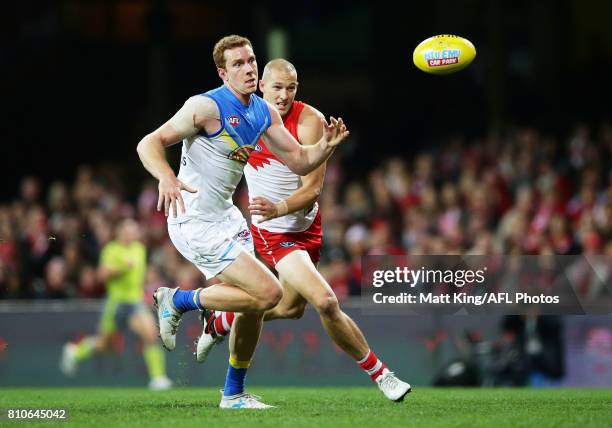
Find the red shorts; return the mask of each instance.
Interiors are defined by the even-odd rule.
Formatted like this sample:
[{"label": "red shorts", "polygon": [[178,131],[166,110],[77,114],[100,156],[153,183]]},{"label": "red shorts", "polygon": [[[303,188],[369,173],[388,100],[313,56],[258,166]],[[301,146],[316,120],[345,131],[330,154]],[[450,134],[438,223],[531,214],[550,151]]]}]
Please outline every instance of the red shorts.
[{"label": "red shorts", "polygon": [[321,216],[319,211],[316,215],[312,225],[304,231],[300,232],[271,232],[255,226],[251,223],[251,232],[254,244],[257,251],[267,264],[273,267],[284,257],[288,254],[296,250],[302,250],[307,251],[313,263],[318,263],[320,259],[320,251],[322,244],[322,237]]}]

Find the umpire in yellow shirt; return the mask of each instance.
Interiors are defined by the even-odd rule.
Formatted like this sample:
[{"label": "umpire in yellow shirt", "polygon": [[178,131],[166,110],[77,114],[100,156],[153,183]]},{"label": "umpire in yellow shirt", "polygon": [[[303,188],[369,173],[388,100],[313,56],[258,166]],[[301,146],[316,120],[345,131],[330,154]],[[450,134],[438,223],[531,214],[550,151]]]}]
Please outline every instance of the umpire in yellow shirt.
[{"label": "umpire in yellow shirt", "polygon": [[98,271],[99,278],[106,284],[107,298],[101,317],[97,335],[87,337],[78,343],[67,343],[64,347],[60,364],[61,371],[68,376],[75,376],[79,363],[97,352],[109,349],[112,336],[115,331],[128,328],[139,336],[143,343],[143,353],[150,377],[149,388],[156,390],[170,389],[172,382],[166,377],[164,355],[157,341],[157,330],[150,309],[143,303],[144,291],[144,282],[147,264],[145,247],[140,240],[141,234],[139,224],[131,218],[120,221],[116,229],[116,239],[110,242],[102,249]]}]

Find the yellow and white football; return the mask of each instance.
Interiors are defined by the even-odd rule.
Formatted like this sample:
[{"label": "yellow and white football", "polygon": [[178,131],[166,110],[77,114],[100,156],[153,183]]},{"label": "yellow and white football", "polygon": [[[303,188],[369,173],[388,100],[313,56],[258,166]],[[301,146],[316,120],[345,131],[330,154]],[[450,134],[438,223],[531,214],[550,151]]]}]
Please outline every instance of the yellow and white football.
[{"label": "yellow and white football", "polygon": [[413,62],[419,69],[427,73],[441,75],[454,73],[468,66],[474,59],[476,55],[476,50],[473,44],[468,40],[459,36],[451,35],[438,35],[429,38],[421,42],[415,49],[413,53]]}]

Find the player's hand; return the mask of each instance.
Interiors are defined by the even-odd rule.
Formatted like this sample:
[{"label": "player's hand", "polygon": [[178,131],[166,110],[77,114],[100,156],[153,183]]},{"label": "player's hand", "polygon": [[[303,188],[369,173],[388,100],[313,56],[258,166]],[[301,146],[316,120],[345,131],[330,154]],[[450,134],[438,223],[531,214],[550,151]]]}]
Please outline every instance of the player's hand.
[{"label": "player's hand", "polygon": [[180,181],[173,175],[169,175],[160,179],[158,187],[159,193],[157,208],[158,212],[164,207],[165,217],[169,215],[170,208],[172,208],[172,214],[175,219],[177,216],[177,201],[182,213],[185,213],[185,207],[183,199],[181,195],[181,189],[191,193],[196,193],[197,189],[191,187]]},{"label": "player's hand", "polygon": [[335,119],[334,117],[330,117],[330,124],[322,117],[321,121],[324,128],[324,134],[322,140],[327,147],[333,148],[339,145],[349,134],[346,126],[341,118]]},{"label": "player's hand", "polygon": [[248,207],[250,214],[260,216],[258,223],[260,223],[280,216],[279,207],[267,199],[263,197],[254,197],[251,201]]}]

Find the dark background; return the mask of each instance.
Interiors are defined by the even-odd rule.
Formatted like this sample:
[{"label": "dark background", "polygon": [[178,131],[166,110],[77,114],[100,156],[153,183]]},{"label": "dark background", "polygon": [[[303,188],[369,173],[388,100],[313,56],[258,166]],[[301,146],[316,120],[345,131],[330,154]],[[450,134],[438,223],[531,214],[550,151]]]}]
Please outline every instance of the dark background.
[{"label": "dark background", "polygon": [[[370,255],[447,254],[518,255],[584,255],[566,266],[576,293],[594,302],[608,301],[612,265],[603,263],[597,271],[583,264],[594,255],[612,256],[612,118],[610,73],[612,54],[612,2],[569,0],[436,0],[399,5],[391,2],[332,2],[320,1],[228,2],[139,0],[23,1],[2,4],[0,48],[2,140],[0,146],[3,173],[0,182],[0,300],[0,314],[12,319],[51,316],[45,344],[32,340],[38,332],[25,326],[0,336],[0,373],[10,371],[9,384],[23,384],[44,371],[39,383],[60,384],[66,381],[54,370],[61,345],[90,333],[105,290],[94,274],[101,250],[112,238],[112,228],[125,216],[139,220],[150,257],[144,292],[149,305],[156,286],[173,284],[187,290],[202,286],[203,279],[198,270],[182,259],[168,240],[164,215],[156,211],[157,186],[139,162],[135,149],[139,140],[171,117],[188,97],[221,85],[212,60],[213,44],[232,32],[251,38],[261,69],[274,54],[273,34],[284,34],[289,58],[299,69],[300,98],[329,115],[342,115],[352,134],[328,163],[325,185],[319,201],[325,229],[319,269],[345,307],[360,308],[352,296],[361,294],[361,257]],[[381,353],[405,359],[415,382],[429,382],[434,372],[443,373],[448,357],[479,349],[478,336],[492,342],[494,352],[506,365],[494,365],[501,385],[611,385],[610,317],[538,317],[536,313],[528,320],[491,317],[485,322],[468,317],[478,330],[467,336],[456,320],[431,319],[411,326],[424,332],[406,331],[403,351],[392,328],[367,336],[381,341]],[[435,34],[457,34],[472,40],[479,53],[471,66],[455,75],[433,76],[419,71],[411,61],[415,45]],[[331,356],[323,365],[301,346],[325,335],[319,328],[317,335],[294,340],[291,351],[333,371],[336,354],[329,346],[321,355]],[[545,272],[524,282],[529,286],[550,289],[553,277]],[[236,203],[247,215],[248,194],[244,185],[235,192]],[[179,145],[167,151],[171,164],[177,167]],[[538,353],[528,348],[535,337],[544,345]],[[274,341],[265,335],[261,344],[270,350]],[[278,333],[297,328],[279,322]],[[194,340],[198,327],[182,332]],[[78,312],[82,322],[65,323]],[[40,349],[48,358],[39,362]]]},{"label": "dark background", "polygon": [[[0,200],[9,200],[17,195],[20,178],[33,173],[44,180],[73,178],[77,164],[106,162],[120,165],[126,172],[125,190],[129,194],[137,189],[146,173],[137,160],[135,147],[142,136],[159,126],[176,111],[187,97],[220,85],[212,59],[212,48],[217,39],[234,32],[252,39],[261,69],[268,59],[268,32],[278,28],[287,34],[290,60],[297,66],[301,84],[299,97],[328,114],[344,116],[354,136],[344,150],[343,162],[358,172],[387,154],[407,156],[457,132],[472,138],[502,131],[510,126],[535,125],[542,132],[561,136],[581,121],[595,127],[610,119],[612,34],[609,30],[612,2],[571,0],[512,1],[492,0],[410,2],[403,6],[389,2],[359,2],[295,1],[247,2],[108,0],[20,1],[3,4],[1,46],[2,140],[0,154],[3,164]],[[439,33],[458,34],[471,40],[477,48],[477,59],[468,69],[455,75],[441,77],[424,74],[412,65],[412,51],[421,40]]]}]

